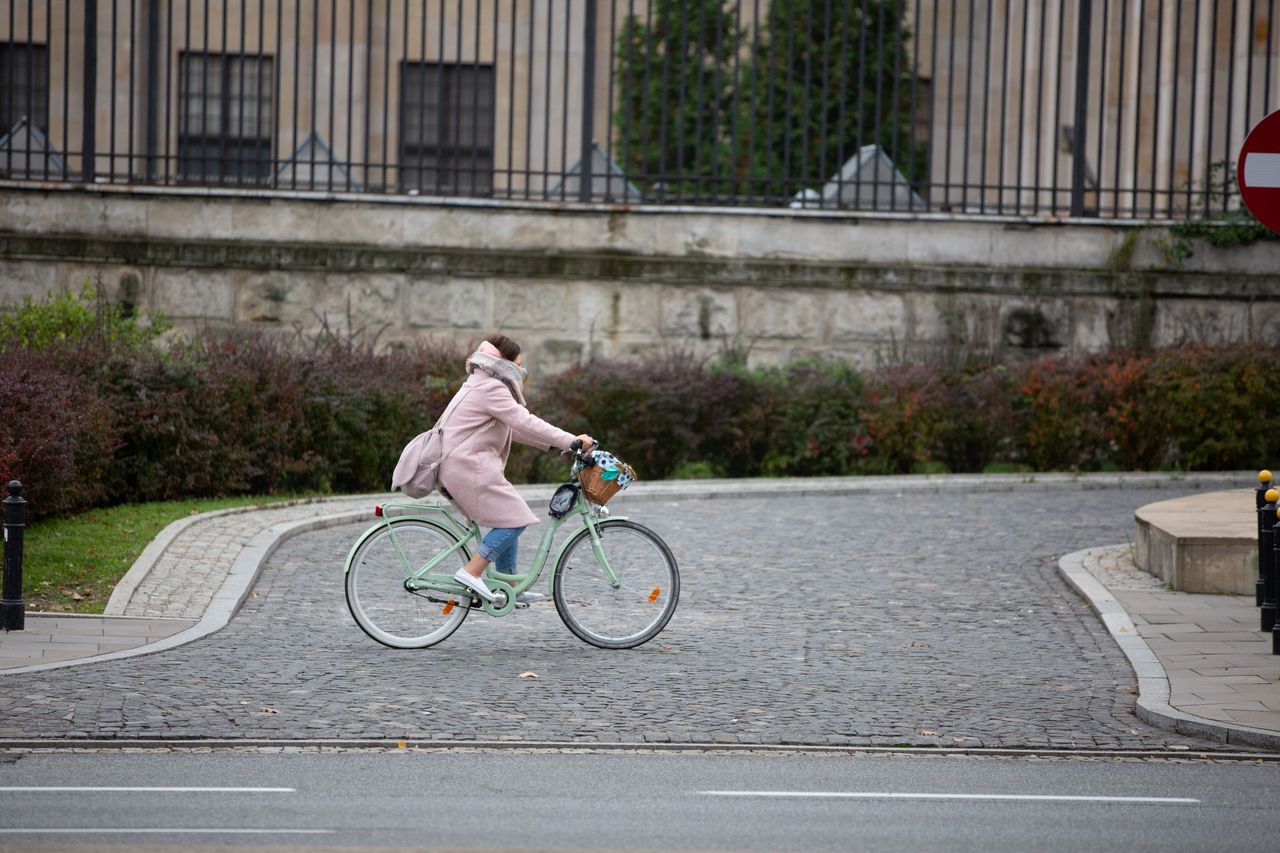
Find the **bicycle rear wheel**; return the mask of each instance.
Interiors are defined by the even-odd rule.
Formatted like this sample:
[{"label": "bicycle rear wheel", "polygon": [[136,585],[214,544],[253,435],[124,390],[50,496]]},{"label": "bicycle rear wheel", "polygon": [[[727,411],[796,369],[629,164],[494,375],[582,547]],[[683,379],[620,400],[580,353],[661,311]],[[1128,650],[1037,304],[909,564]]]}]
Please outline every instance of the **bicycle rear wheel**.
[{"label": "bicycle rear wheel", "polygon": [[[457,537],[445,528],[429,521],[418,519],[396,519],[368,531],[353,553],[346,574],[346,598],[352,616],[364,632],[377,641],[393,648],[424,648],[446,640],[462,623],[471,608],[467,596],[406,588],[406,578],[436,555],[457,543]],[[436,573],[452,573],[467,562],[470,556],[465,547],[436,569]]]},{"label": "bicycle rear wheel", "polygon": [[653,638],[666,626],[677,606],[680,590],[679,569],[670,550],[657,534],[639,524],[623,520],[606,520],[598,524],[602,552],[620,585],[616,589],[610,582],[594,551],[589,530],[583,529],[570,540],[556,568],[553,595],[557,611],[568,628],[584,642],[603,648],[620,649],[638,646]]}]

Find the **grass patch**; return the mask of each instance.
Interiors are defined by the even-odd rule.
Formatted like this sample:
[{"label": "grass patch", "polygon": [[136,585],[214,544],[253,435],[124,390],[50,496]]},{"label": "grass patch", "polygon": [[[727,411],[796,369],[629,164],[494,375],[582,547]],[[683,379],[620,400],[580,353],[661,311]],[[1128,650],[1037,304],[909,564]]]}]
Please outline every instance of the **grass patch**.
[{"label": "grass patch", "polygon": [[1031,474],[1035,473],[1035,469],[1028,465],[1017,463],[991,463],[984,467],[982,474]]},{"label": "grass patch", "polygon": [[115,586],[137,559],[146,546],[166,525],[186,516],[213,510],[245,506],[256,506],[296,499],[299,495],[270,496],[245,496],[215,499],[196,499],[123,505],[89,511],[72,517],[43,521],[32,525],[25,531],[23,573],[25,606],[28,611],[90,613],[102,613]]}]

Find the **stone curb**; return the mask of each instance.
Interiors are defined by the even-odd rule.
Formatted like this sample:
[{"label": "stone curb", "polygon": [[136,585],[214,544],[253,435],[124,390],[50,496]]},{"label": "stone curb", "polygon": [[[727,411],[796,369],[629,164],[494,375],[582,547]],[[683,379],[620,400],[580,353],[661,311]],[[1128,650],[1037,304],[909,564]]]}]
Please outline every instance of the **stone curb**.
[{"label": "stone curb", "polygon": [[950,756],[1038,758],[1138,758],[1182,760],[1215,760],[1280,763],[1280,752],[1211,752],[1185,749],[1117,750],[1103,749],[893,746],[783,743],[690,743],[484,740],[274,739],[250,738],[172,739],[32,738],[24,739],[0,739],[0,751],[68,751],[225,750],[286,750],[291,752],[337,750],[390,751],[507,751],[511,750],[605,752],[760,752],[802,754],[822,753],[946,757]]},{"label": "stone curb", "polygon": [[210,519],[266,509],[275,509],[327,502],[330,498],[305,498],[277,503],[249,505],[209,511],[188,516],[170,523],[149,543],[114,589],[103,611],[103,616],[126,616],[125,611],[134,593],[146,578],[168,548],[179,535],[195,523]]},{"label": "stone curb", "polygon": [[1137,717],[1148,724],[1190,736],[1200,736],[1225,743],[1251,746],[1272,750],[1280,750],[1280,733],[1236,724],[1221,722],[1185,713],[1169,704],[1170,688],[1167,673],[1158,658],[1141,636],[1124,607],[1084,566],[1086,557],[1123,546],[1083,549],[1065,556],[1058,563],[1059,572],[1067,582],[1093,609],[1130,662],[1138,681],[1139,691],[1135,712]]},{"label": "stone curb", "polygon": [[[642,500],[701,500],[750,497],[838,496],[906,491],[963,491],[996,492],[1069,488],[1085,489],[1236,486],[1257,476],[1251,472],[1209,472],[1193,474],[1145,473],[941,475],[916,475],[869,477],[795,478],[762,478],[746,480],[694,480],[639,482],[628,492],[627,502]],[[222,629],[238,611],[267,559],[291,536],[370,518],[373,503],[409,499],[390,494],[355,495],[217,510],[181,519],[170,524],[150,543],[121,582],[129,581],[127,596],[122,593],[121,610],[169,546],[186,529],[197,521],[231,514],[309,504],[367,501],[369,509],[348,510],[298,521],[280,523],[257,533],[238,555],[225,581],[196,625],[157,642],[127,650],[77,659],[3,670],[0,676],[56,669],[150,654],[181,646]],[[527,500],[540,501],[549,497],[556,484],[523,485],[516,490]],[[117,599],[113,591],[108,607]]]}]

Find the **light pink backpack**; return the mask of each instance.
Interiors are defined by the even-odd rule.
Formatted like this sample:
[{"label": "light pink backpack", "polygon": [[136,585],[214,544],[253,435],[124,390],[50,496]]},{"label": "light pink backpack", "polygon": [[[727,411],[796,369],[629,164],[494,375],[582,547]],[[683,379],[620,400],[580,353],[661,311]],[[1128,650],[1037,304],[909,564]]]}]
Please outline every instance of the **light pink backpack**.
[{"label": "light pink backpack", "polygon": [[438,488],[438,468],[453,450],[482,430],[497,422],[494,418],[474,429],[447,453],[442,453],[444,424],[457,405],[473,390],[468,388],[467,392],[454,400],[431,429],[416,436],[405,447],[393,473],[391,491],[399,488],[406,495],[412,498],[426,497]]}]

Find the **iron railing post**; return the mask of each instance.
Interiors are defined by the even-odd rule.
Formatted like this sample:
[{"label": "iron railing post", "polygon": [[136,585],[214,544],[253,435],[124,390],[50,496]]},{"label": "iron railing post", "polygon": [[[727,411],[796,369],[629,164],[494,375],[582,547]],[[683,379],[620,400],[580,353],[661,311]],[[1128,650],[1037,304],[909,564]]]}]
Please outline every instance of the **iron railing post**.
[{"label": "iron railing post", "polygon": [[94,183],[96,175],[96,86],[98,30],[97,25],[97,0],[84,3],[84,40],[83,109],[82,182]]},{"label": "iron railing post", "polygon": [[4,548],[2,596],[0,600],[0,628],[6,631],[24,629],[24,605],[22,593],[23,541],[27,501],[21,496],[22,483],[14,479],[8,486],[9,496],[4,499],[4,519],[3,528]]},{"label": "iron railing post", "polygon": [[160,28],[160,0],[147,0],[147,48],[146,59],[147,67],[145,78],[147,90],[146,133],[145,143],[146,151],[146,167],[147,183],[155,182],[157,173],[156,160],[159,120],[159,104],[160,88],[157,82],[159,76]]},{"label": "iron railing post", "polygon": [[596,52],[595,34],[597,18],[597,0],[585,0],[584,31],[584,57],[583,94],[580,171],[579,178],[579,202],[589,202],[592,197],[592,152],[594,113],[594,99]]},{"label": "iron railing post", "polygon": [[1079,13],[1076,50],[1077,57],[1072,152],[1072,174],[1071,217],[1082,217],[1084,213],[1084,186],[1086,167],[1085,157],[1090,55],[1092,0],[1080,0],[1078,7]]}]

